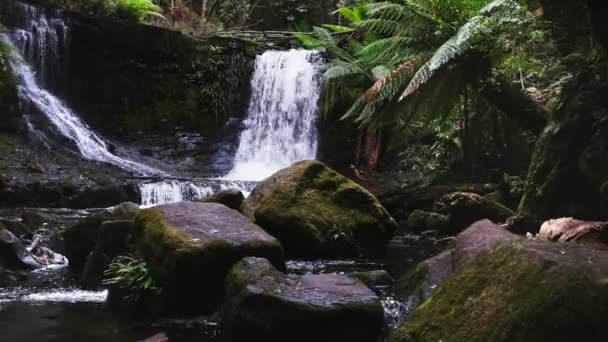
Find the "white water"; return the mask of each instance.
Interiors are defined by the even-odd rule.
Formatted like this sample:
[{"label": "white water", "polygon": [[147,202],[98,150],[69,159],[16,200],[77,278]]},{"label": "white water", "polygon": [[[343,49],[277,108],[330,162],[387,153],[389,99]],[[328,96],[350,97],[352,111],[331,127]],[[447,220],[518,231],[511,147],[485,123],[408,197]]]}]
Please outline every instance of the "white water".
[{"label": "white water", "polygon": [[316,123],[318,104],[320,93],[320,67],[321,59],[318,53],[305,50],[291,50],[289,51],[268,51],[257,57],[254,75],[251,83],[252,91],[247,117],[244,123],[245,128],[241,135],[233,169],[224,177],[228,179],[256,181],[264,179],[279,170],[301,160],[315,159],[317,151],[317,134]]},{"label": "white water", "polygon": [[24,288],[6,288],[4,289],[0,289],[0,303],[22,302],[35,304],[40,303],[58,303],[62,302],[73,303],[104,303],[108,294],[108,290],[93,291],[89,291],[70,288],[63,288],[43,290],[39,292],[35,292],[36,289]]},{"label": "white water", "polygon": [[[16,2],[17,13],[22,19],[22,28],[14,30],[10,35],[0,33],[0,39],[13,48],[9,63],[17,79],[19,96],[25,102],[31,104],[47,117],[62,135],[74,142],[81,154],[85,158],[115,165],[141,175],[166,175],[163,172],[137,162],[122,158],[110,152],[105,141],[93,131],[73,112],[59,99],[39,85],[46,81],[49,70],[57,70],[56,66],[60,64],[61,51],[67,39],[67,27],[60,18],[49,19],[44,12],[33,6],[24,3]],[[38,76],[28,62],[37,66]],[[23,56],[27,56],[27,63]]]},{"label": "white water", "polygon": [[159,205],[174,203],[182,201],[193,201],[201,199],[223,190],[238,189],[242,191],[245,196],[248,196],[255,184],[250,182],[229,181],[220,179],[212,179],[208,180],[202,180],[197,182],[187,181],[166,180],[160,182],[139,184],[142,199],[141,204],[141,208],[147,208]]}]

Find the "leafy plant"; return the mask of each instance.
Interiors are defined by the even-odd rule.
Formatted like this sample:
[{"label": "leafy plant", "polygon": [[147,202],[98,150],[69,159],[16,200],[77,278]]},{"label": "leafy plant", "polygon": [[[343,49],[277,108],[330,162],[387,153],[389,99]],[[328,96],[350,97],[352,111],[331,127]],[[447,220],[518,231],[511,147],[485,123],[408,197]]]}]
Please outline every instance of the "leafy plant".
[{"label": "leafy plant", "polygon": [[160,7],[152,2],[152,0],[116,0],[116,12],[117,16],[124,19],[131,20],[139,22],[143,21],[147,16],[154,15],[160,15],[161,9]]},{"label": "leafy plant", "polygon": [[127,302],[136,303],[143,297],[151,295],[159,295],[162,291],[147,263],[140,259],[130,256],[118,256],[112,262],[104,273],[104,277],[103,284],[115,286],[129,293],[124,298]]}]

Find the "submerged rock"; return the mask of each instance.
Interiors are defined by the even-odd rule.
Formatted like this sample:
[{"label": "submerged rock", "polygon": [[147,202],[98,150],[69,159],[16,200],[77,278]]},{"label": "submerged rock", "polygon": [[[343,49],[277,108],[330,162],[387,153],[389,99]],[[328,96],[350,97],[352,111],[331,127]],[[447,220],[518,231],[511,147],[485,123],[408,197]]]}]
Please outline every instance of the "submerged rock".
[{"label": "submerged rock", "polygon": [[328,274],[287,275],[275,269],[267,260],[258,258],[246,258],[233,267],[226,279],[225,332],[227,340],[232,342],[259,341],[272,342],[276,341],[305,342],[313,341],[326,342],[342,341],[357,342],[374,342],[380,337],[383,325],[383,310],[378,297],[368,288],[357,280],[343,275]]},{"label": "submerged rock", "polygon": [[449,279],[422,304],[404,324],[395,331],[389,341],[393,342],[480,341],[600,341],[605,339],[605,327],[608,323],[608,288],[605,283],[608,278],[608,252],[593,250],[574,244],[558,244],[550,242],[519,239],[514,241],[504,240],[495,244],[484,252],[475,256],[468,266]]},{"label": "submerged rock", "polygon": [[35,267],[34,261],[32,259],[29,252],[18,238],[12,233],[9,230],[0,228],[0,265],[12,269],[26,269]]},{"label": "submerged rock", "polygon": [[370,255],[378,255],[383,254],[397,224],[371,193],[323,164],[315,161],[303,161],[280,171],[258,184],[243,205],[243,213],[271,234],[280,240],[288,255],[294,257],[351,256],[359,254]]},{"label": "submerged rock", "polygon": [[226,275],[234,264],[244,257],[254,256],[267,258],[276,267],[284,271],[285,265],[283,251],[279,242],[238,212],[220,204],[212,203],[182,202],[176,204],[166,205],[142,211],[135,219],[135,226],[131,240],[137,253],[147,261],[162,287],[161,300],[165,311],[190,313],[209,312],[220,304]]},{"label": "submerged rock", "polygon": [[496,222],[505,222],[509,217],[513,215],[513,211],[502,205],[477,194],[473,193],[459,192],[443,195],[435,204],[434,210],[438,213],[445,215],[449,218],[449,230],[445,233],[457,233],[471,224],[479,220],[486,219]]},{"label": "submerged rock", "polygon": [[221,191],[212,195],[201,200],[201,202],[210,203],[219,203],[224,205],[232,209],[236,210],[240,210],[242,205],[245,200],[245,198],[243,194],[240,190],[236,189],[230,189],[228,190]]},{"label": "submerged rock", "polygon": [[117,220],[132,220],[136,215],[139,210],[138,204],[128,202],[116,206],[108,208],[101,212],[80,221],[74,225],[66,229],[62,234],[64,241],[65,252],[69,262],[70,270],[76,273],[80,273],[84,268],[87,258],[97,243],[100,228],[103,222]]},{"label": "submerged rock", "polygon": [[565,242],[575,242],[595,248],[602,249],[608,249],[608,222],[604,222],[582,221],[571,218],[559,218],[561,219],[549,220],[542,224],[538,237],[541,240]]},{"label": "submerged rock", "polygon": [[387,286],[393,283],[395,281],[388,272],[384,270],[375,270],[371,271],[367,271],[355,272],[348,275],[359,280],[367,286]]},{"label": "submerged rock", "polygon": [[0,228],[5,228],[7,229],[18,237],[31,236],[33,233],[33,229],[32,229],[23,223],[19,221],[15,220],[4,219],[0,219]]}]

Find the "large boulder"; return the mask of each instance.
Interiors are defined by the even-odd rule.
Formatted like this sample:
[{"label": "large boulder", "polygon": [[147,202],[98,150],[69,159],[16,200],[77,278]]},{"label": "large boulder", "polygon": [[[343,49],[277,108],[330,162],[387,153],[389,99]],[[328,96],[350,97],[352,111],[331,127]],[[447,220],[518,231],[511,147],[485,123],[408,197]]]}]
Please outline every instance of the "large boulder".
[{"label": "large boulder", "polygon": [[219,203],[224,205],[232,209],[239,210],[245,200],[243,193],[238,189],[227,189],[229,190],[224,190],[202,199],[201,202],[210,203]]},{"label": "large boulder", "polygon": [[500,204],[475,193],[459,192],[443,195],[434,205],[434,211],[447,216],[449,220],[448,230],[447,233],[458,233],[471,224],[479,220],[486,219],[496,222],[506,222],[509,217],[513,215],[512,210]]},{"label": "large boulder", "polygon": [[424,261],[417,265],[414,269],[407,273],[398,280],[397,291],[403,296],[412,296],[411,299],[419,303],[427,299],[431,295],[432,291],[457,272],[465,268],[480,254],[490,249],[499,241],[514,241],[524,239],[519,236],[510,232],[488,220],[482,220],[475,223],[465,230],[456,236],[449,248],[440,254]]},{"label": "large boulder", "polygon": [[396,226],[395,222],[371,193],[323,164],[315,161],[303,161],[280,171],[258,184],[243,205],[243,213],[271,234],[280,240],[288,255],[292,257],[344,256],[349,255],[380,255],[384,252]]},{"label": "large boulder", "polygon": [[80,274],[84,268],[89,255],[93,250],[97,242],[100,228],[103,222],[107,221],[122,220],[132,220],[136,215],[139,210],[138,204],[128,202],[116,206],[108,208],[94,215],[88,217],[67,228],[62,235],[64,243],[65,254],[69,261],[69,267],[72,272]]},{"label": "large boulder", "polygon": [[134,245],[135,251],[146,260],[162,288],[163,311],[184,313],[211,312],[221,301],[225,277],[233,265],[241,259],[250,256],[264,257],[271,261],[273,265],[282,270],[286,269],[282,247],[278,241],[238,212],[220,204],[214,203],[183,202],[175,204],[161,206],[140,212],[136,218],[134,228],[130,242]]},{"label": "large boulder", "polygon": [[226,279],[225,328],[226,339],[231,342],[260,341],[272,342],[287,341],[293,342],[326,341],[373,342],[378,340],[383,326],[383,310],[378,297],[368,288],[357,280],[343,275],[327,274],[287,275],[275,269],[267,260],[258,258],[246,258],[234,266]]},{"label": "large boulder", "polygon": [[608,288],[605,283],[608,278],[608,252],[594,250],[575,244],[557,244],[550,241],[520,240],[499,242],[484,252],[477,255],[469,265],[453,276],[434,292],[390,338],[390,342],[484,341],[605,341],[605,328],[608,323]]},{"label": "large boulder", "polygon": [[600,222],[576,220],[572,218],[559,218],[561,219],[549,220],[544,222],[538,234],[538,238],[541,240],[565,242],[575,242],[595,248],[600,249],[608,249],[608,222]]}]

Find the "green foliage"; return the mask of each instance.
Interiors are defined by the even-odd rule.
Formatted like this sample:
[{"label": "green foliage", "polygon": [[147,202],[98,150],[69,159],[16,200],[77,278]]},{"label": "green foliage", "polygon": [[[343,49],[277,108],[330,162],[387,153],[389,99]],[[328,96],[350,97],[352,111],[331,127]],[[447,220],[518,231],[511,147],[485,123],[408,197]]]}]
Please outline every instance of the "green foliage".
[{"label": "green foliage", "polygon": [[246,20],[250,10],[251,4],[250,0],[233,0],[231,1],[222,1],[219,6],[218,12],[221,23],[226,27],[230,27],[235,26],[242,24]]},{"label": "green foliage", "polygon": [[91,13],[96,15],[112,17],[139,22],[145,21],[148,17],[153,16],[162,17],[160,13],[162,12],[161,7],[155,4],[155,0],[52,0],[51,2],[58,6],[68,9]]},{"label": "green foliage", "polygon": [[247,89],[252,67],[252,63],[243,52],[231,51],[218,46],[210,46],[209,54],[203,58],[193,61],[193,72],[188,76],[188,80],[200,88],[200,98],[205,102],[205,106],[214,116],[219,117],[223,115],[230,115],[230,109],[241,104],[246,97],[242,94],[243,89]]},{"label": "green foliage", "polygon": [[120,18],[131,20],[139,22],[143,21],[147,16],[157,14],[161,12],[161,8],[153,3],[152,0],[116,0],[116,15]]},{"label": "green foliage", "polygon": [[103,284],[108,285],[115,286],[128,293],[124,299],[129,302],[136,303],[146,296],[158,296],[162,291],[148,265],[145,261],[131,256],[118,256],[112,262],[104,273],[104,277]]}]

